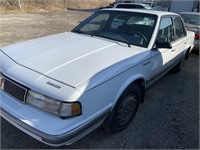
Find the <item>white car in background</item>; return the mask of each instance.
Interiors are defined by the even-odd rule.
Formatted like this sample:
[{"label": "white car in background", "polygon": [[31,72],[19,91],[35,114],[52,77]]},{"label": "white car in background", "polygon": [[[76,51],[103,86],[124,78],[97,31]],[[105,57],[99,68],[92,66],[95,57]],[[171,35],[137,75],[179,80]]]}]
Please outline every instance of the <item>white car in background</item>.
[{"label": "white car in background", "polygon": [[194,47],[194,51],[198,51],[199,53],[200,41],[200,37],[199,39],[200,35],[200,13],[198,12],[181,12],[180,14],[184,21],[186,29],[190,31],[193,31],[195,34]]},{"label": "white car in background", "polygon": [[72,143],[78,140],[99,126],[103,124],[113,132],[118,132],[126,128],[133,119],[136,113],[140,103],[144,103],[145,89],[148,87],[170,70],[177,72],[181,70],[185,61],[189,56],[190,51],[193,48],[194,32],[186,31],[180,16],[174,13],[144,10],[116,9],[107,9],[95,13],[76,27],[70,32],[53,35],[31,40],[1,48],[0,53],[0,115],[16,127],[38,140],[49,145],[55,146],[59,146]]},{"label": "white car in background", "polygon": [[151,5],[140,3],[118,3],[112,8],[121,8],[126,9],[124,8],[129,9],[142,9],[153,10],[153,7],[149,6]]}]

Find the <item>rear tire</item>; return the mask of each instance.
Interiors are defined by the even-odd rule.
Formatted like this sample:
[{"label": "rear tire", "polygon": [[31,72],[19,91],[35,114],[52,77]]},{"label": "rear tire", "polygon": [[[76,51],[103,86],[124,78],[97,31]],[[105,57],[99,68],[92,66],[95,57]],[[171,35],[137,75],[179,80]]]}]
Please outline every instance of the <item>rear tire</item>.
[{"label": "rear tire", "polygon": [[176,73],[180,72],[182,69],[184,65],[185,59],[186,58],[182,58],[177,65],[173,68],[172,68],[171,72]]},{"label": "rear tire", "polygon": [[140,100],[142,98],[140,89],[137,84],[134,83],[128,87],[122,94],[116,104],[108,118],[105,121],[103,125],[105,127],[111,132],[118,132],[124,130],[130,123],[133,119],[138,109]]}]

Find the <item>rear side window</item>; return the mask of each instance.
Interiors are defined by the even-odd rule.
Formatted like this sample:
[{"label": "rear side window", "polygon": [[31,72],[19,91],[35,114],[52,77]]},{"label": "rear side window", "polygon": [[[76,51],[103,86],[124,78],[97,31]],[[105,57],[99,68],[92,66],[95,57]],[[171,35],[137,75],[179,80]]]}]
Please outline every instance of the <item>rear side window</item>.
[{"label": "rear side window", "polygon": [[181,19],[181,18],[177,16],[175,17],[174,18],[175,32],[175,39],[179,39],[185,36],[186,36],[186,32]]}]

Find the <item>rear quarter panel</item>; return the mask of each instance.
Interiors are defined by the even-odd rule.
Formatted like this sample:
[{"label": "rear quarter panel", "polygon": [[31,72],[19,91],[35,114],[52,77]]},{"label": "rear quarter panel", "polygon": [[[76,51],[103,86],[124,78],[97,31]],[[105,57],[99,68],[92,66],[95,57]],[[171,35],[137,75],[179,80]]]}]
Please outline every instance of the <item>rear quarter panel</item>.
[{"label": "rear quarter panel", "polygon": [[191,52],[194,46],[194,36],[195,36],[194,32],[190,31],[187,31],[187,47],[189,48],[190,46],[190,52]]}]

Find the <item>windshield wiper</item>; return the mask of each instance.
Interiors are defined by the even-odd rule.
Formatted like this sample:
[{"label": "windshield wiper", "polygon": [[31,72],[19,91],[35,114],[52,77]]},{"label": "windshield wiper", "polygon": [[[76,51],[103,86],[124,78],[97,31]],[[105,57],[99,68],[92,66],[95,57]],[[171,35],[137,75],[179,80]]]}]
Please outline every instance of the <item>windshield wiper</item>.
[{"label": "windshield wiper", "polygon": [[131,47],[131,45],[129,41],[124,40],[120,40],[116,39],[103,35],[97,34],[99,35],[95,35],[95,36],[102,37],[107,39],[114,40],[125,43],[125,45],[126,43],[128,47]]},{"label": "windshield wiper", "polygon": [[131,47],[131,45],[129,41],[123,40],[119,40],[119,41],[124,43],[127,44],[128,47]]},{"label": "windshield wiper", "polygon": [[73,30],[72,32],[80,34],[84,34],[89,35],[92,37],[95,36],[93,34],[80,31],[79,29],[79,31]]}]

